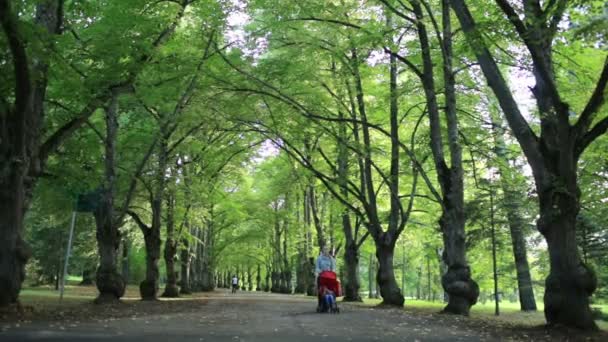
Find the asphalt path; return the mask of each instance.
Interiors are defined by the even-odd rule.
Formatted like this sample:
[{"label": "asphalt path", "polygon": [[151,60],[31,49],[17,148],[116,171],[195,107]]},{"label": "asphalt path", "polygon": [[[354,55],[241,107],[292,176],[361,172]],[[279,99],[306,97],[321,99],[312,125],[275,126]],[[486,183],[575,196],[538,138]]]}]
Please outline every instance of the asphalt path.
[{"label": "asphalt path", "polygon": [[368,308],[344,304],[340,304],[341,314],[320,314],[315,312],[316,302],[310,298],[262,293],[249,292],[233,294],[226,292],[215,292],[200,302],[201,307],[189,312],[181,312],[146,314],[131,317],[111,318],[100,320],[91,320],[70,324],[59,321],[33,322],[12,327],[0,333],[0,341],[131,341],[135,342],[192,341],[244,342],[249,341],[272,342],[345,341],[496,341],[501,339],[484,332],[426,317],[409,314],[403,310]]}]

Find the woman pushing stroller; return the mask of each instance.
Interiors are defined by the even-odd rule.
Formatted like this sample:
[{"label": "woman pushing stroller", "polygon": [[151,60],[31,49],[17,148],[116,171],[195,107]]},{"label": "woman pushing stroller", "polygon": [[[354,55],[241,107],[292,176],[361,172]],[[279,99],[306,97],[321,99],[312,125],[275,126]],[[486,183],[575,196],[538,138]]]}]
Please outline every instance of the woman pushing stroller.
[{"label": "woman pushing stroller", "polygon": [[339,312],[336,303],[336,297],[340,295],[340,284],[335,273],[336,267],[336,262],[332,255],[330,255],[328,247],[324,246],[321,253],[316,260],[315,271],[318,296],[318,303],[317,312]]}]

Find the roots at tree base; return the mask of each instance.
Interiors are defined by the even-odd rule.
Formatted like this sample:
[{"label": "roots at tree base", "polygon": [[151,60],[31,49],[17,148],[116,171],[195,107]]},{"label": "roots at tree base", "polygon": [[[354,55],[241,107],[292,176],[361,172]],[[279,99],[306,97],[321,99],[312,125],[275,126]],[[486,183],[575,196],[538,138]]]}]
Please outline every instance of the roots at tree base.
[{"label": "roots at tree base", "polygon": [[99,291],[99,296],[96,298],[95,303],[102,303],[115,302],[119,300],[125,293],[126,285],[124,280],[121,275],[114,271],[104,271],[98,270],[96,278],[96,284]]},{"label": "roots at tree base", "polygon": [[179,297],[180,292],[178,286],[174,284],[171,285],[167,284],[162,295],[162,297],[169,298],[174,298]]},{"label": "roots at tree base", "polygon": [[157,298],[158,287],[156,281],[150,280],[145,280],[140,283],[140,293],[142,300],[156,300]]},{"label": "roots at tree base", "polygon": [[597,285],[597,279],[594,271],[581,262],[579,266],[569,272],[565,272],[559,273],[554,269],[545,280],[544,310],[546,321],[549,326],[557,326],[562,325],[587,330],[596,331],[598,328],[594,320],[589,304],[589,298],[595,290]]},{"label": "roots at tree base", "polygon": [[449,301],[447,306],[441,311],[444,313],[448,313],[469,316],[470,308],[476,303],[480,293],[478,284],[470,278],[470,269],[468,266],[454,265],[449,267],[448,272],[442,276],[442,286],[449,296]]}]

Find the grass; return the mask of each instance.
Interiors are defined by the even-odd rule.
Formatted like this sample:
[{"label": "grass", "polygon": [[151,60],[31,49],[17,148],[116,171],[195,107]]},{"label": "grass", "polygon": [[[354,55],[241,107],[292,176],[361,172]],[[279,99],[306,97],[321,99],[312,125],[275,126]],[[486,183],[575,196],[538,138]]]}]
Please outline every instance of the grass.
[{"label": "grass", "polygon": [[[528,326],[539,326],[545,324],[542,302],[538,304],[538,311],[534,312],[522,312],[518,302],[501,302],[499,307],[500,311],[500,316],[494,316],[494,302],[488,302],[484,303],[478,303],[471,308],[471,318],[495,322],[501,324]],[[421,300],[405,300],[405,310],[414,312],[435,313],[441,310],[446,305],[440,302],[433,302]],[[379,305],[382,299],[372,299],[364,298],[364,305]],[[597,320],[596,322],[601,329],[608,331],[608,321]],[[592,307],[601,309],[604,314],[608,314],[608,305],[592,305]]]}]

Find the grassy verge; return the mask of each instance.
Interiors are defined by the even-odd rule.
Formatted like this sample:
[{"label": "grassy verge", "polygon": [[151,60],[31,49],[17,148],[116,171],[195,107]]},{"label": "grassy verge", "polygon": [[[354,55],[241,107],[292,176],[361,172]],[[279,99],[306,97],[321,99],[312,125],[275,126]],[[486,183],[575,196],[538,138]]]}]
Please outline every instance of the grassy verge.
[{"label": "grassy verge", "polygon": [[[543,312],[543,307],[542,303],[537,303],[539,307],[537,312],[524,312],[520,311],[519,303],[504,302],[500,303],[500,316],[495,316],[494,312],[495,308],[493,302],[486,302],[485,304],[479,303],[473,306],[471,310],[471,318],[495,322],[501,324],[524,326],[539,326],[545,324],[545,320]],[[445,305],[440,302],[432,302],[420,300],[405,300],[405,311],[419,312],[431,314],[440,311]],[[363,305],[367,305],[372,306],[380,304],[381,299],[369,299],[365,298]],[[596,321],[601,330],[608,331],[608,322],[600,320]],[[604,314],[608,314],[608,305],[593,305],[594,308],[599,308]]]}]

